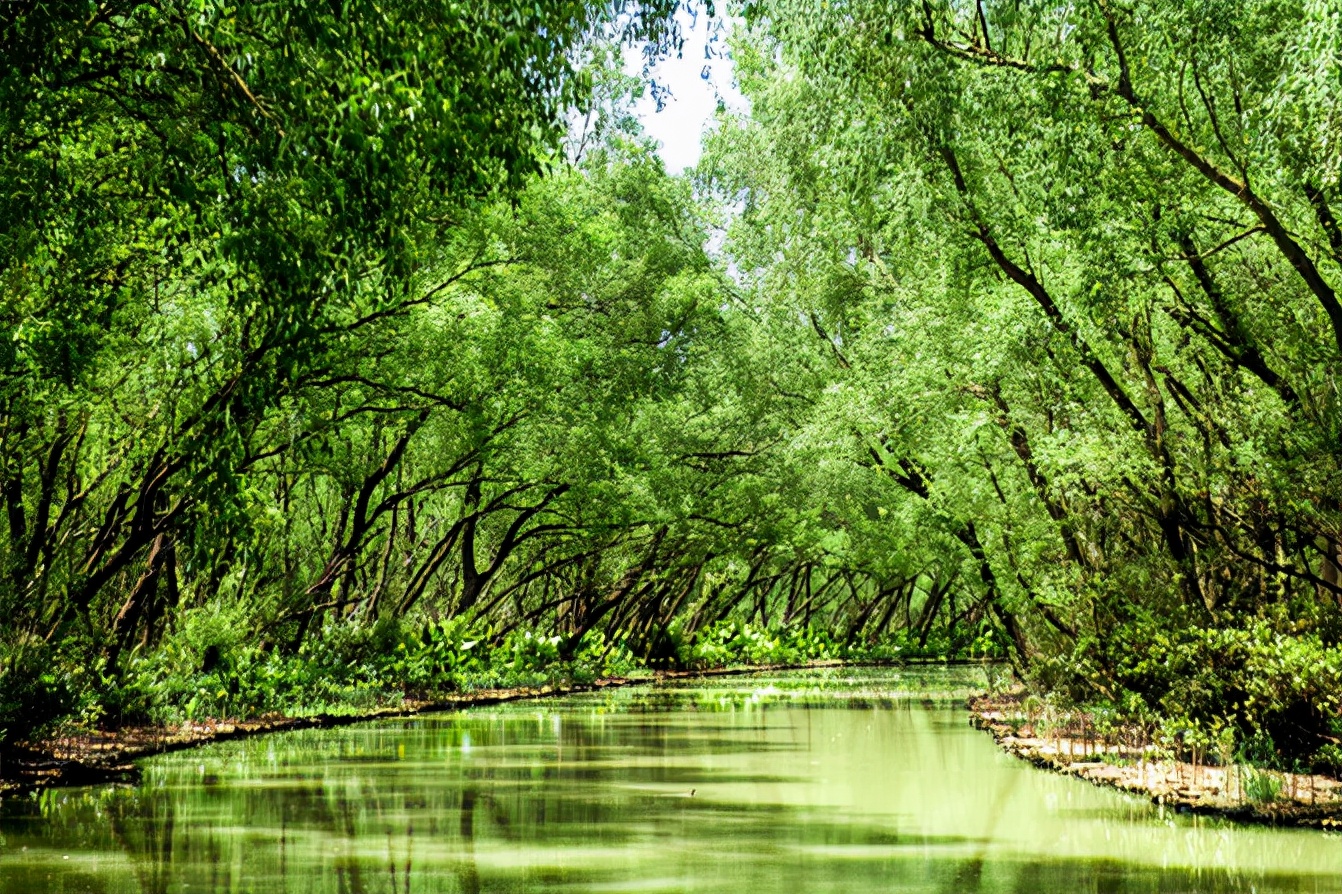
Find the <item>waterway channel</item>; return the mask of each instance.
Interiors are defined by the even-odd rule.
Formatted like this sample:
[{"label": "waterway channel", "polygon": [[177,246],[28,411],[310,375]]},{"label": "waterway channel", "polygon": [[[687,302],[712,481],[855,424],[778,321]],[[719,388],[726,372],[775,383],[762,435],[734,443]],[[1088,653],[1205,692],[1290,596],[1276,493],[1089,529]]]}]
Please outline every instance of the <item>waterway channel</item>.
[{"label": "waterway channel", "polygon": [[124,894],[309,892],[313,894],[410,894],[414,892],[720,892],[734,894],[837,892],[1324,892],[1342,891],[1342,838],[1321,832],[1238,827],[1223,821],[1173,815],[1143,800],[1035,769],[999,752],[988,735],[970,728],[962,700],[985,683],[979,668],[831,669],[682,681],[328,730],[311,730],[218,744],[144,761],[140,786],[55,790],[0,803],[0,892]]}]

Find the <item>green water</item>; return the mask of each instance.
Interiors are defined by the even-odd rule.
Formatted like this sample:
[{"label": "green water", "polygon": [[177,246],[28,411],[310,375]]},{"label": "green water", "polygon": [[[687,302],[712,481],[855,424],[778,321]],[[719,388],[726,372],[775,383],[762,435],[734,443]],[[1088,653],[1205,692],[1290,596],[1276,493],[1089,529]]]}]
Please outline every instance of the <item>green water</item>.
[{"label": "green water", "polygon": [[969,727],[960,700],[984,681],[978,669],[863,670],[742,677],[607,692],[336,730],[298,732],[215,746],[146,761],[142,786],[53,792],[0,804],[0,892],[339,892],[732,892],[1034,892],[1342,891],[1342,838],[1322,833],[1244,828],[1163,813],[1143,801],[1035,770],[998,752],[988,736]]}]

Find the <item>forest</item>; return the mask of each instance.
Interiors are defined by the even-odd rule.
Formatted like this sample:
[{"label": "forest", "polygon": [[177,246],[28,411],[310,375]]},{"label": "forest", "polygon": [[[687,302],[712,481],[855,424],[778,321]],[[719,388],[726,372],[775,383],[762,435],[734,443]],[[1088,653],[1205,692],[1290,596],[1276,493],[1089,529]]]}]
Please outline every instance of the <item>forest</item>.
[{"label": "forest", "polygon": [[749,109],[720,109],[696,167],[672,176],[629,109],[647,83],[621,68],[624,47],[674,55],[683,38],[678,0],[271,3],[16,0],[0,9],[0,751],[60,729],[367,708],[417,694],[597,677],[641,668],[997,657],[1040,696],[1157,730],[1177,749],[1216,745],[1286,767],[1342,770],[1342,18],[1333,0],[977,0],[738,0],[695,10],[728,22],[735,77]]}]

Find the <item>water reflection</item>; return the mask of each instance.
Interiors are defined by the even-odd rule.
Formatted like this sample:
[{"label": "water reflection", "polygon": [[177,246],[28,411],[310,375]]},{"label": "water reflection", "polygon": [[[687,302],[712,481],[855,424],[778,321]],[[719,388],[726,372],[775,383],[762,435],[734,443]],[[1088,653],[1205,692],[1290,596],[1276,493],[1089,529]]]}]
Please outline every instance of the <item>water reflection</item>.
[{"label": "water reflection", "polygon": [[956,700],[983,680],[973,669],[923,671],[844,671],[744,678],[594,695],[333,731],[308,731],[227,744],[149,761],[140,787],[57,792],[0,806],[0,892],[364,892],[607,891],[818,892],[834,891],[1011,892],[1336,891],[1342,876],[1342,841],[1317,833],[1243,829],[1164,816],[1142,801],[1036,771],[997,753],[988,737],[969,728]]}]

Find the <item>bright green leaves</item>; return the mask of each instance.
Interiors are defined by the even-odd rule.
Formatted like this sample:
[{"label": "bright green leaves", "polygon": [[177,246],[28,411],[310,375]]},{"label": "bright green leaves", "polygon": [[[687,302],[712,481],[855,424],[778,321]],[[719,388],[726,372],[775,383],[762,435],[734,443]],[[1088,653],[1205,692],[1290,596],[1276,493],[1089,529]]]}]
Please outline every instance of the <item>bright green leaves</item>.
[{"label": "bright green leaves", "polygon": [[[892,507],[885,548],[959,565],[965,582],[1020,618],[1040,653],[1077,655],[1143,612],[1179,625],[1236,625],[1268,604],[1284,605],[1289,630],[1336,629],[1335,592],[1317,570],[1337,531],[1336,398],[1318,384],[1336,362],[1331,290],[1339,272],[1332,223],[1339,200],[1323,153],[1332,118],[1319,104],[1336,20],[1310,4],[1243,3],[1232,12],[1202,3],[1085,4],[841,4],[780,1],[748,4],[737,56],[753,114],[724,124],[700,172],[732,215],[727,249],[758,312],[768,306],[775,331],[811,336],[811,349],[795,358],[826,379],[802,426],[816,469],[847,460],[847,477],[887,488],[858,501]],[[1070,631],[1047,607],[1076,604],[1085,622]],[[843,518],[849,532],[875,521],[867,512]],[[1076,658],[1094,675],[1106,664],[1093,656]],[[842,488],[825,491],[831,505],[843,505]]]},{"label": "bright green leaves", "polygon": [[[426,301],[416,284],[474,262],[450,230],[477,215],[474,205],[515,196],[560,145],[564,114],[585,88],[569,60],[615,10],[590,3],[209,4],[17,6],[0,16],[0,113],[6,125],[0,151],[0,379],[0,435],[5,447],[5,605],[29,606],[14,622],[51,636],[79,617],[94,649],[131,636],[129,625],[158,623],[162,547],[170,541],[186,578],[214,581],[252,553],[247,530],[267,461],[331,433],[302,415],[305,401],[340,374],[361,374],[349,351],[375,368],[391,345],[368,334]],[[469,390],[420,391],[449,405],[484,399]],[[630,26],[661,34],[658,5]],[[422,410],[413,400],[373,411],[413,417]],[[424,375],[394,394],[451,382]]]}]

